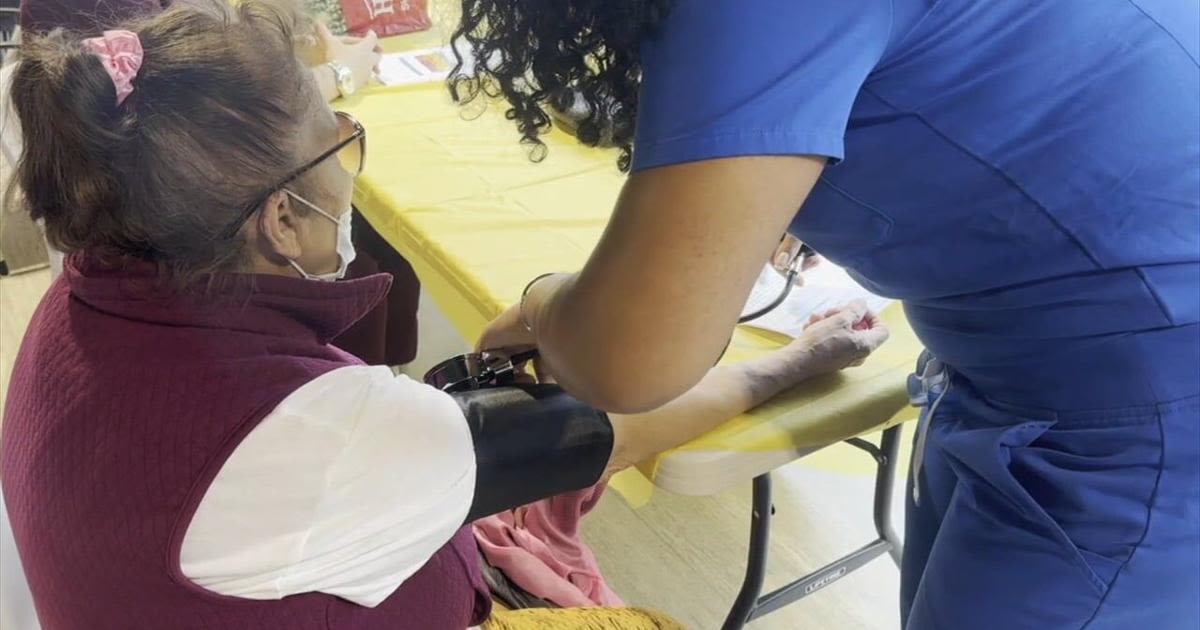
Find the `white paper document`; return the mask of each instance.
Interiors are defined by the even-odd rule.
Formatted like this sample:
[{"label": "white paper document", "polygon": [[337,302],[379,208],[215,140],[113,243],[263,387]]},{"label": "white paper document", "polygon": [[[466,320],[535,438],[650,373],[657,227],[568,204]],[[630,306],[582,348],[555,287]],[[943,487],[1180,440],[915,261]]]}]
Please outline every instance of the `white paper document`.
[{"label": "white paper document", "polygon": [[[804,284],[793,287],[785,301],[770,312],[757,319],[742,325],[778,332],[793,338],[800,335],[812,315],[819,314],[844,305],[856,299],[864,299],[872,313],[877,314],[890,304],[892,300],[872,294],[852,279],[845,270],[824,259],[815,267],[802,273]],[[779,296],[785,286],[786,278],[768,264],[764,268],[756,282],[742,313],[748,314],[767,306]]]},{"label": "white paper document", "polygon": [[[377,76],[381,83],[388,86],[409,85],[444,81],[455,66],[456,62],[452,49],[448,46],[438,48],[432,48],[400,53],[384,54],[380,61]],[[464,58],[463,72],[470,74],[473,64],[470,58]]]}]

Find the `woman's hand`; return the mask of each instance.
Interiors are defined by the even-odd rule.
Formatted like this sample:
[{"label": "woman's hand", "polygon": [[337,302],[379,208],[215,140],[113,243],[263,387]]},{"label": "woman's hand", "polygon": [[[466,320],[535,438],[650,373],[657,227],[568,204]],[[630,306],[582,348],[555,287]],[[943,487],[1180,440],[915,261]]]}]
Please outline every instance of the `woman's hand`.
[{"label": "woman's hand", "polygon": [[803,362],[803,370],[808,376],[812,376],[837,371],[847,367],[861,365],[867,356],[885,342],[890,334],[887,328],[876,316],[869,312],[865,302],[857,300],[843,307],[831,310],[821,315],[814,315],[803,334],[786,347],[781,352]]},{"label": "woman's hand", "polygon": [[516,304],[503,311],[498,317],[488,324],[476,344],[476,351],[502,350],[513,354],[536,347],[536,339],[522,321],[520,305]]},{"label": "woman's hand", "polygon": [[333,35],[324,24],[317,24],[318,32],[325,54],[325,62],[336,62],[348,68],[354,76],[356,89],[361,89],[369,83],[380,62],[382,53],[378,45],[377,35],[372,31],[361,37],[346,36],[340,37]]},{"label": "woman's hand", "polygon": [[[499,351],[510,356],[522,352],[536,348],[536,340],[521,320],[520,305],[515,305],[505,311],[488,325],[475,347],[476,352],[491,351]],[[535,382],[544,384],[556,382],[552,372],[540,359],[535,358],[527,363],[516,366],[521,375],[522,382],[530,383]],[[536,378],[527,372],[531,366]]]},{"label": "woman's hand", "polygon": [[538,313],[557,290],[572,279],[573,274],[544,274],[536,278],[527,286],[520,301],[504,311],[486,327],[476,345],[476,351],[503,351],[511,354],[537,348],[537,339],[531,328],[536,329]]},{"label": "woman's hand", "polygon": [[791,388],[807,379],[862,364],[866,357],[888,339],[889,331],[879,319],[869,312],[865,302],[856,300],[845,306],[813,316],[802,334],[784,347],[759,359],[729,366],[735,368],[743,368],[758,394],[751,406],[755,406],[771,396]]}]

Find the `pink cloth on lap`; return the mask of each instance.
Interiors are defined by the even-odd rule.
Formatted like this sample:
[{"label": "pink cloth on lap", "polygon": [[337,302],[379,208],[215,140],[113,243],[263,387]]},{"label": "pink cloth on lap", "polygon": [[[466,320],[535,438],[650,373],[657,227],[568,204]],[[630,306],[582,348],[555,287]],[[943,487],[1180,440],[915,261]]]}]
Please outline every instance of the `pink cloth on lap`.
[{"label": "pink cloth on lap", "polygon": [[606,584],[593,553],[580,538],[578,526],[583,516],[592,510],[604,492],[606,484],[602,482],[593,487],[556,496],[476,521],[473,527],[476,539],[482,552],[491,564],[502,571],[515,584],[531,594],[560,606],[622,606],[623,602]]}]

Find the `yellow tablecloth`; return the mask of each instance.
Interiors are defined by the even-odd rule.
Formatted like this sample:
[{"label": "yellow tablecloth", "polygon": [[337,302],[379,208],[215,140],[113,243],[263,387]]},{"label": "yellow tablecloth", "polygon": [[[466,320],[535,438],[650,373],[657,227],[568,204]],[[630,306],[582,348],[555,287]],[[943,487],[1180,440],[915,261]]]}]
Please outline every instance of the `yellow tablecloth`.
[{"label": "yellow tablecloth", "polygon": [[[334,106],[353,113],[368,128],[368,159],[355,193],[355,203],[375,228],[412,263],[424,286],[465,339],[475,339],[489,320],[518,299],[526,281],[540,273],[581,268],[605,226],[623,178],[615,166],[615,153],[584,148],[558,132],[546,137],[550,157],[540,164],[531,163],[515,129],[498,107],[461,110],[452,104],[442,84],[393,88],[374,88]],[[807,448],[878,430],[904,412],[907,401],[903,383],[920,349],[897,304],[883,315],[893,332],[892,339],[860,367],[814,381],[640,468],[653,479],[674,461],[702,461],[682,455],[704,453],[739,458],[773,453],[772,463],[784,452],[795,458]],[[778,348],[780,336],[741,327],[724,360],[735,362]],[[425,34],[388,48],[436,45],[434,36]]]}]

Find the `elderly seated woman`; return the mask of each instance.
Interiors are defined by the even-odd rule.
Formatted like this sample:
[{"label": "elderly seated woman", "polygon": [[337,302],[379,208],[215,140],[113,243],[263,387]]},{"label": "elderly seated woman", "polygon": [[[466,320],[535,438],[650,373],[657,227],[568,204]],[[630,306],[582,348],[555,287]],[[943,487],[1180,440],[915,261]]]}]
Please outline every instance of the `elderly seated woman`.
[{"label": "elderly seated woman", "polygon": [[339,282],[351,257],[349,215],[354,180],[365,160],[365,130],[348,115],[331,111],[293,50],[294,14],[261,0],[244,0],[238,7],[185,5],[83,41],[60,30],[25,42],[12,96],[26,137],[17,178],[35,218],[44,219],[49,239],[68,253],[66,269],[38,308],[18,357],[9,392],[0,462],[14,533],[44,629],[461,629],[485,621],[491,609],[469,523],[474,519],[597,482],[603,476],[696,435],[808,377],[848,366],[882,342],[887,333],[856,305],[817,323],[792,344],[761,360],[715,369],[693,390],[662,408],[637,416],[608,415],[586,407],[549,385],[531,385],[454,396],[361,362],[327,343],[384,296],[386,275]]},{"label": "elderly seated woman", "polygon": [[[346,277],[356,278],[381,272],[392,274],[393,281],[386,298],[367,314],[333,341],[334,345],[372,364],[402,365],[411,362],[417,351],[417,314],[420,286],[411,266],[376,233],[359,213],[354,218],[357,256]],[[301,30],[303,57],[310,66],[314,81],[324,98],[332,100],[367,86],[381,57],[375,34],[369,32],[363,37],[335,36],[322,24],[315,23]],[[130,20],[155,14],[169,7],[173,0],[21,0],[20,5],[20,25],[25,37],[42,35],[59,28],[77,33],[82,37],[98,35],[103,31]],[[9,100],[13,64],[6,63],[0,70],[0,187],[9,182],[21,149],[21,132]],[[47,247],[52,279],[62,273],[63,254],[52,247]],[[5,208],[17,208],[20,199],[6,198]]]}]

